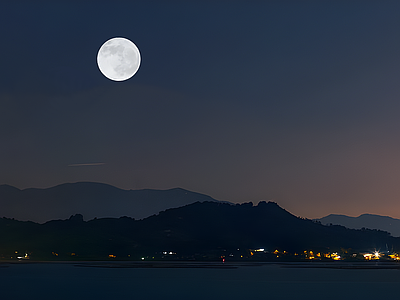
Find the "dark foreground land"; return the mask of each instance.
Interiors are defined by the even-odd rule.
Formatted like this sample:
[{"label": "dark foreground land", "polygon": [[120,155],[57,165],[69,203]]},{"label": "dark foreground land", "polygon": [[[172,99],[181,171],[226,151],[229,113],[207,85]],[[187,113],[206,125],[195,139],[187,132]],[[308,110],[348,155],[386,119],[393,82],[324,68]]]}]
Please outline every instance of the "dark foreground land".
[{"label": "dark foreground land", "polygon": [[348,229],[342,226],[326,226],[311,220],[296,217],[272,202],[260,202],[256,207],[251,203],[236,205],[212,202],[197,202],[180,208],[170,209],[142,220],[137,220],[128,217],[95,219],[84,221],[82,215],[75,215],[66,220],[55,220],[40,224],[32,222],[25,222],[4,218],[0,219],[0,259],[4,260],[69,261],[99,260],[112,261],[210,261],[242,262],[265,261],[277,262],[311,260],[327,261],[334,260],[343,260],[356,261],[364,259],[363,253],[377,251],[386,254],[379,259],[394,259],[396,251],[400,251],[400,238],[395,238],[385,231],[364,229],[360,230]]}]

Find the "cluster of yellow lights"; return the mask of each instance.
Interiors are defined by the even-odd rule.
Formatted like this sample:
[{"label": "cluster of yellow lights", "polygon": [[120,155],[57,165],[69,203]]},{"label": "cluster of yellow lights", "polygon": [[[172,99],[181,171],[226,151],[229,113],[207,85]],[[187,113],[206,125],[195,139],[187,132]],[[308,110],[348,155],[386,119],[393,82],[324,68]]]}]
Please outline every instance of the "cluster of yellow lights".
[{"label": "cluster of yellow lights", "polygon": [[333,253],[329,256],[334,260],[341,260],[341,256],[339,255],[337,254],[339,253],[334,252],[336,253]]},{"label": "cluster of yellow lights", "polygon": [[[342,260],[341,256],[337,252],[333,253],[315,253],[311,250],[304,250],[303,253],[304,257],[311,260],[315,259],[328,258],[335,260]],[[378,260],[385,255],[377,251],[371,253],[367,253],[363,254],[364,259],[369,260]],[[391,254],[387,254],[387,256],[394,260],[400,260],[400,254],[396,253]],[[258,249],[250,250],[250,255],[253,256],[257,252],[265,252],[265,248],[260,248]],[[286,251],[279,251],[277,248],[273,253],[278,257],[283,254],[285,255],[289,253]],[[17,257],[20,258],[29,259],[29,255],[26,253],[24,257]],[[116,255],[110,254],[107,256],[110,258],[116,258]],[[163,252],[163,254],[177,254],[174,252]],[[59,254],[55,252],[52,252],[52,255],[59,256]],[[76,256],[76,253],[70,253],[71,256]],[[295,257],[299,255],[298,253],[294,253]],[[353,254],[353,257],[356,257],[357,254]],[[16,255],[19,251],[15,251]],[[142,257],[141,259],[143,260],[146,258]],[[240,256],[243,258],[243,255]],[[130,257],[130,255],[127,256]]]},{"label": "cluster of yellow lights", "polygon": [[308,259],[312,260],[313,259],[320,259],[323,257],[325,258],[329,258],[335,260],[341,260],[341,256],[337,253],[319,253],[321,252],[315,253],[311,250],[309,251],[305,250],[304,252],[304,256]]},{"label": "cluster of yellow lights", "polygon": [[[367,253],[363,254],[364,258],[367,260],[378,260],[384,255],[382,254],[377,251],[373,252],[375,253]],[[388,256],[391,257],[391,255]]]},{"label": "cluster of yellow lights", "polygon": [[[337,252],[333,253],[323,253],[319,252],[315,253],[314,251],[310,250],[304,250],[302,255],[307,259],[313,260],[314,259],[320,260],[322,258],[327,258],[335,260],[341,260],[342,258]],[[276,255],[276,257],[280,257],[281,255],[285,255],[290,254],[286,251],[281,251],[277,249],[275,249],[272,253]],[[260,249],[256,249],[250,250],[250,255],[252,256],[257,252],[265,252],[265,249],[261,248]],[[300,255],[298,253],[294,253],[295,257],[296,256]]]},{"label": "cluster of yellow lights", "polygon": [[304,252],[304,256],[308,259],[315,259],[315,257],[313,251],[310,250],[310,251],[305,250]]},{"label": "cluster of yellow lights", "polygon": [[[375,253],[367,253],[363,254],[363,257],[367,260],[378,260],[384,256],[386,255],[377,251],[373,252]],[[393,253],[391,254],[387,254],[387,256],[394,260],[400,260],[400,255],[397,253]]]}]

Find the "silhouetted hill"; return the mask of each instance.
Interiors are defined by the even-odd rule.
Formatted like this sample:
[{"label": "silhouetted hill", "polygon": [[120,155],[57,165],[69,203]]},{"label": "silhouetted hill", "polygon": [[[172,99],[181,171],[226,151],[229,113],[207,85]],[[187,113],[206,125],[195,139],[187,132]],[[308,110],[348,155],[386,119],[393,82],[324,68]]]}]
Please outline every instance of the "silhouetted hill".
[{"label": "silhouetted hill", "polygon": [[87,182],[80,182],[76,183],[68,183],[45,189],[30,188],[22,190],[16,188],[8,185],[0,185],[0,216],[5,217],[14,218],[20,220],[28,220],[42,223],[50,220],[59,219],[65,219],[72,215],[79,213],[84,215],[87,219],[107,217],[112,217],[129,216],[138,219],[144,218],[157,213],[168,208],[178,207],[199,201],[217,201],[211,197],[179,188],[164,190],[154,190],[150,189],[136,190],[124,190],[106,184]]},{"label": "silhouetted hill", "polygon": [[340,225],[344,226],[348,228],[357,229],[366,228],[383,230],[388,232],[392,234],[392,236],[399,237],[400,235],[400,220],[386,216],[383,216],[371,214],[363,214],[357,217],[352,217],[344,215],[331,214],[327,216],[319,219],[316,219],[323,224],[333,224]]},{"label": "silhouetted hill", "polygon": [[233,247],[263,248],[272,250],[277,248],[297,251],[301,249],[338,247],[360,249],[384,247],[388,237],[388,233],[380,231],[359,231],[347,229],[341,226],[325,226],[309,220],[299,218],[286,211],[273,202],[260,202],[258,206],[254,206],[250,203],[239,205],[234,205],[206,202],[204,203],[196,203],[175,209],[171,209],[141,221],[140,222],[144,228],[151,228],[153,233],[150,237],[156,240],[163,239],[172,245],[175,241],[192,239],[200,249],[204,245],[215,247]]},{"label": "silhouetted hill", "polygon": [[40,224],[4,219],[0,219],[0,233],[2,240],[0,247],[0,254],[6,256],[15,251],[27,251],[37,258],[50,259],[57,253],[57,258],[70,259],[72,254],[87,259],[105,259],[111,254],[121,258],[139,259],[141,257],[153,257],[165,252],[173,252],[182,257],[219,257],[224,253],[241,253],[245,256],[248,249],[263,248],[271,252],[275,249],[285,250],[294,253],[312,249],[316,251],[332,251],[351,248],[355,250],[384,249],[388,248],[399,249],[400,239],[391,237],[387,232],[375,230],[360,230],[348,229],[342,226],[325,226],[316,222],[296,217],[272,202],[260,202],[256,207],[249,203],[238,205],[214,202],[198,202],[178,208],[173,208],[141,220],[135,220],[128,217],[95,219],[85,222],[82,215],[75,215],[66,220],[56,220]]}]

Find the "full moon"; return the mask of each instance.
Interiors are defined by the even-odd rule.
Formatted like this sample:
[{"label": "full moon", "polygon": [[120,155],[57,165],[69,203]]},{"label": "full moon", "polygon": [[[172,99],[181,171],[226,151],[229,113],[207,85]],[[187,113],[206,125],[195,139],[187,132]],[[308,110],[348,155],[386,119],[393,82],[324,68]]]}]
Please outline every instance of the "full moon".
[{"label": "full moon", "polygon": [[141,59],[139,50],[134,43],[127,39],[119,37],[115,37],[105,42],[99,49],[97,57],[97,63],[100,70],[103,74],[105,76],[111,80],[118,81],[123,81],[129,79],[136,73],[139,68]]}]

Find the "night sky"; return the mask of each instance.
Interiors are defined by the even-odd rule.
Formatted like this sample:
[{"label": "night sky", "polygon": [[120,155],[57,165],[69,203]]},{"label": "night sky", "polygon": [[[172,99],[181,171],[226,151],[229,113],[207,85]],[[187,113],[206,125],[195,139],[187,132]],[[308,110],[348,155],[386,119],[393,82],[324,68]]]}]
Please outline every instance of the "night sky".
[{"label": "night sky", "polygon": [[[179,187],[206,194],[216,199],[237,202],[272,200],[294,214],[314,219],[334,212],[356,216],[363,213],[374,213],[400,218],[400,1],[208,1],[10,1],[0,5],[1,51],[0,106],[0,183],[23,188],[44,188],[67,182],[90,181],[107,183],[124,189],[165,189]],[[141,65],[136,75],[127,81],[115,82],[103,76],[97,66],[97,52],[104,41],[114,37],[124,37],[133,41],[141,51]]]}]

